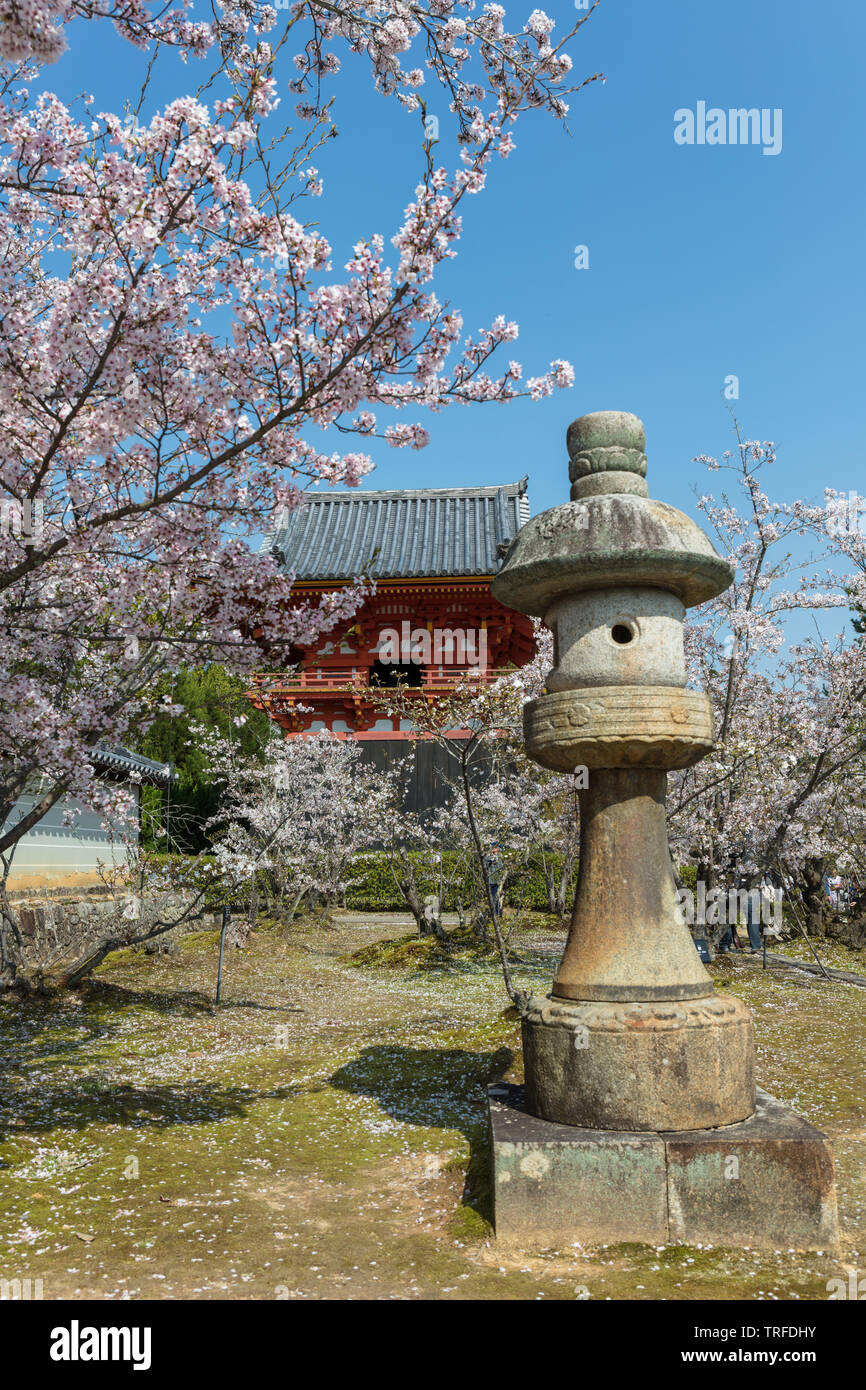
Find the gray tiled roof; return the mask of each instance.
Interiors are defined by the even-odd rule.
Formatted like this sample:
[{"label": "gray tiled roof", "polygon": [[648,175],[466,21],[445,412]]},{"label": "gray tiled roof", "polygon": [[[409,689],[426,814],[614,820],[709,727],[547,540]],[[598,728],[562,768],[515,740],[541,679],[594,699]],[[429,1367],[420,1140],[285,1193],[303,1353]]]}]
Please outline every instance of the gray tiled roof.
[{"label": "gray tiled roof", "polygon": [[375,491],[357,489],[305,494],[303,504],[294,512],[284,514],[263,546],[302,580],[345,580],[363,572],[379,578],[474,575],[494,575],[501,561],[497,548],[512,540],[529,517],[526,477],[515,483],[486,487]]},{"label": "gray tiled roof", "polygon": [[171,765],[162,763],[116,745],[112,746],[101,745],[93,750],[93,761],[99,767],[107,771],[129,774],[138,774],[143,782],[155,785],[166,784],[172,777]]}]

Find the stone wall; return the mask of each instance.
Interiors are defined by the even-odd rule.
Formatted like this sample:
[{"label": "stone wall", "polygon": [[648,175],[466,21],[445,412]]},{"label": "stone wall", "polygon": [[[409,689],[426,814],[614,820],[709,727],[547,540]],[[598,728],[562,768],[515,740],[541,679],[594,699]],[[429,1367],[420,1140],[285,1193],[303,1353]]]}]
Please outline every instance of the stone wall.
[{"label": "stone wall", "polygon": [[[177,893],[166,893],[133,900],[130,895],[106,896],[86,895],[77,896],[41,894],[37,899],[20,897],[9,904],[17,919],[22,944],[23,964],[28,972],[34,969],[55,970],[79,958],[109,933],[133,941],[158,921],[182,917],[186,904],[184,897]],[[169,950],[175,948],[179,937],[190,931],[212,929],[220,924],[220,914],[209,911],[182,922],[175,928],[153,939],[146,949]],[[0,968],[0,991],[11,983],[12,974]],[[18,955],[7,932],[7,949]],[[134,909],[138,916],[124,915]]]}]

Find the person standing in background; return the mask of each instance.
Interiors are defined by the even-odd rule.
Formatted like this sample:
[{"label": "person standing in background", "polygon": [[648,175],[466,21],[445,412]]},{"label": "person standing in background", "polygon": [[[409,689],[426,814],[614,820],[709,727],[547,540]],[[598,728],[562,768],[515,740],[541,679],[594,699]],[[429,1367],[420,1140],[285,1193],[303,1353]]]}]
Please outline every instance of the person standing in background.
[{"label": "person standing in background", "polygon": [[486,873],[495,914],[498,920],[501,914],[501,887],[503,879],[503,871],[504,867],[500,845],[494,844],[490,849],[484,860]]}]

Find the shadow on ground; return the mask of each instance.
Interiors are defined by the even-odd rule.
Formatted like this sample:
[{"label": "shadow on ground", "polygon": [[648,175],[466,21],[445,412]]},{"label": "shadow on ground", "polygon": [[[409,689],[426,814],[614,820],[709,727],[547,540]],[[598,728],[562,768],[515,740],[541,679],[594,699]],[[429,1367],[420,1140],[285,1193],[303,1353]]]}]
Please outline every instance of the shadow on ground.
[{"label": "shadow on ground", "polygon": [[85,1130],[94,1122],[131,1128],[162,1128],[212,1123],[226,1118],[246,1116],[252,1106],[263,1100],[288,1100],[309,1092],[309,1086],[291,1084],[264,1090],[246,1087],[225,1086],[203,1081],[137,1086],[130,1084],[106,1084],[91,1078],[73,1087],[39,1089],[37,1093],[8,1093],[0,1102],[0,1142],[27,1133],[51,1132],[56,1129]]},{"label": "shadow on ground", "polygon": [[[115,1036],[131,1016],[195,1019],[215,1014],[212,999],[198,990],[180,990],[170,994],[94,982],[74,993],[67,991],[4,1005],[5,1034],[0,1049],[0,1142],[28,1133],[46,1133],[58,1128],[84,1130],[95,1122],[138,1129],[201,1124],[246,1115],[251,1105],[266,1099],[291,1099],[310,1087],[293,1083],[261,1089],[184,1077],[152,1084],[119,1082],[99,1074],[100,1047],[108,1044],[108,1057],[116,1046]],[[256,1007],[254,1000],[220,1008],[219,1014],[229,1014],[232,1008]],[[81,1080],[70,1079],[69,1068],[81,1071]]]},{"label": "shadow on ground", "polygon": [[469,1143],[470,1157],[461,1201],[490,1225],[493,1219],[489,1169],[489,1144],[486,1109],[486,1086],[504,1078],[514,1059],[512,1050],[504,1046],[491,1053],[454,1049],[421,1049],[396,1045],[376,1045],[364,1048],[356,1058],[332,1074],[328,1084],[338,1089],[375,1099],[384,1112],[399,1122],[460,1131]]},{"label": "shadow on ground", "polygon": [[113,1030],[135,1015],[193,1020],[211,1016],[228,1016],[234,1008],[287,1014],[304,1012],[301,1008],[291,1005],[272,1005],[249,999],[225,999],[217,1009],[211,996],[195,989],[180,989],[169,992],[130,988],[101,982],[90,982],[78,991],[57,991],[46,995],[10,1001],[4,1004],[4,1019],[15,1039],[13,1047],[0,1045],[0,1075],[17,1068],[23,1059],[44,1069],[74,1063],[79,1055],[88,1066],[92,1063],[91,1049],[94,1042],[111,1037]]}]

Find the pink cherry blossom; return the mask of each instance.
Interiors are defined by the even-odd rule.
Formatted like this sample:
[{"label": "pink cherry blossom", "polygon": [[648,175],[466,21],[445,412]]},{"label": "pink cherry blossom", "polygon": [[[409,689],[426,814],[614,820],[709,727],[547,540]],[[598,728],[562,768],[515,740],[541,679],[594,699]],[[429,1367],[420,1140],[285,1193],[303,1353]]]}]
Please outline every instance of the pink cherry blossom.
[{"label": "pink cherry blossom", "polygon": [[[155,678],[182,663],[220,660],[237,671],[286,668],[295,650],[348,619],[367,590],[363,575],[311,607],[261,542],[283,509],[299,506],[308,487],[357,486],[373,467],[363,441],[375,434],[396,446],[425,447],[431,430],[419,417],[451,406],[542,397],[574,380],[560,360],[523,385],[520,363],[496,366],[496,352],[518,334],[505,314],[469,337],[458,309],[442,304],[434,289],[439,269],[458,253],[463,198],[481,195],[494,157],[512,148],[515,122],[531,110],[564,117],[569,43],[582,20],[557,39],[541,12],[510,34],[502,7],[451,0],[334,3],[292,0],[287,13],[246,0],[221,0],[207,23],[194,22],[185,4],[154,6],[135,0],[0,0],[6,81],[0,96],[0,233],[4,247],[0,328],[0,692],[0,853],[4,875],[19,838],[65,793],[112,814],[120,797],[95,777],[91,752],[97,743],[134,741],[156,712]],[[330,135],[329,88],[347,64],[361,65],[381,92],[396,99],[394,120],[412,120],[420,76],[446,93],[461,151],[457,168],[433,167],[419,129],[419,171],[398,227],[359,237],[342,267],[308,202],[323,192],[315,153]],[[195,95],[177,91],[156,110],[147,91],[124,114],[103,110],[98,97],[69,105],[50,92],[30,95],[26,74],[62,57],[72,20],[113,27],[160,62],[165,48],[180,50]],[[292,55],[297,46],[290,84],[307,126],[299,135],[286,128],[279,98]],[[40,789],[32,815],[12,826],[7,819],[26,786]]]}]

